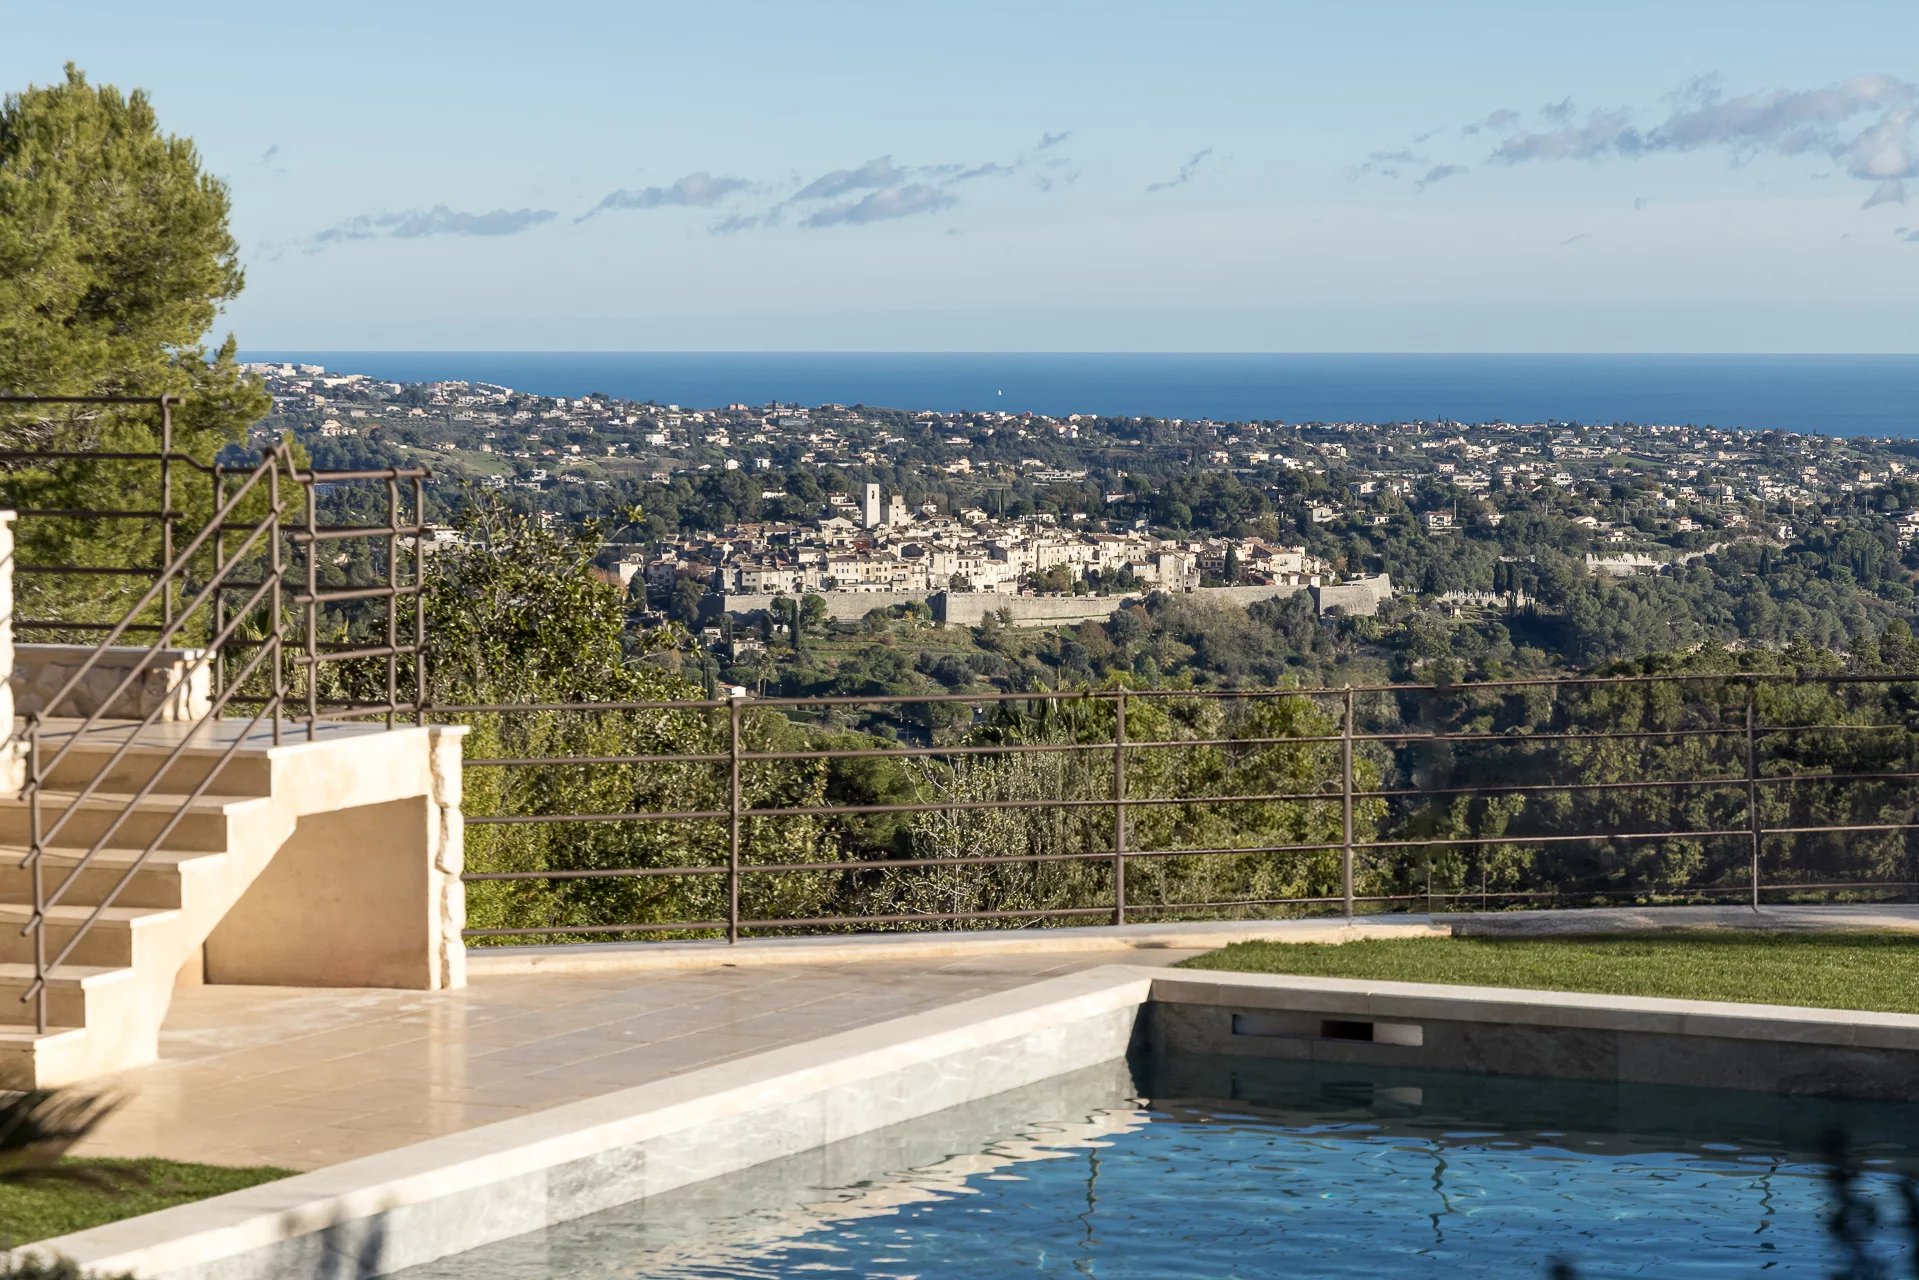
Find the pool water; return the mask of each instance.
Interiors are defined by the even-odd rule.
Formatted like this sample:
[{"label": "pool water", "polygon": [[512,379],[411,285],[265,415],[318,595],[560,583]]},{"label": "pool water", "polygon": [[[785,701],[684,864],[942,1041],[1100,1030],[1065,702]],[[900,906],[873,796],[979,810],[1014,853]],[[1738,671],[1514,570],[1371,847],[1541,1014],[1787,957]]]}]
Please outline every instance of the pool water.
[{"label": "pool water", "polygon": [[1900,1275],[1907,1246],[1895,1184],[1919,1168],[1919,1107],[1778,1099],[1747,1093],[1176,1057],[1125,1070],[1101,1068],[405,1272],[409,1280],[526,1280],[594,1276],[690,1280],[870,1277],[964,1280],[1053,1275],[1135,1280],[1228,1280],[1235,1277],[1530,1276],[1564,1259],[1583,1277],[1832,1276],[1841,1260],[1824,1224],[1833,1202],[1824,1154],[1828,1134],[1843,1134],[1861,1170],[1858,1186],[1885,1218],[1870,1246]]}]

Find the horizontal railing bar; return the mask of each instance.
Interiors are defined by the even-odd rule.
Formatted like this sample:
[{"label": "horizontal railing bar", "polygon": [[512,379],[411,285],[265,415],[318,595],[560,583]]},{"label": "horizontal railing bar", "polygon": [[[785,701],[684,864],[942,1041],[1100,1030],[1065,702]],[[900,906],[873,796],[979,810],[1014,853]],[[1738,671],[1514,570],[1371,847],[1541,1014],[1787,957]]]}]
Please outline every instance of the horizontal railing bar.
[{"label": "horizontal railing bar", "polygon": [[418,594],[424,589],[420,584],[392,586],[381,585],[323,591],[313,594],[299,592],[288,597],[291,603],[298,605],[338,603],[370,599],[390,599]]},{"label": "horizontal railing bar", "polygon": [[[354,647],[352,641],[315,641],[318,650],[324,653],[337,652],[344,652]],[[272,637],[257,639],[241,637],[236,637],[228,642],[227,648],[249,648],[272,643]],[[294,660],[301,655],[289,654],[289,660]],[[406,649],[410,654],[413,649]]]},{"label": "horizontal railing bar", "polygon": [[15,510],[16,515],[23,518],[121,519],[146,519],[150,520],[171,519],[180,513],[160,510],[138,509],[39,508],[20,508]]},{"label": "horizontal railing bar", "polygon": [[433,476],[429,469],[419,467],[391,467],[378,469],[355,469],[295,471],[295,479],[304,484],[320,484],[395,479],[429,479]]},{"label": "horizontal railing bar", "polygon": [[1216,902],[1183,903],[1163,903],[1137,902],[1129,897],[1126,909],[1130,915],[1135,909],[1156,910],[1222,910],[1252,906],[1297,905],[1331,905],[1344,903],[1344,896],[1302,896],[1244,899]]},{"label": "horizontal railing bar", "polygon": [[297,544],[392,536],[420,536],[428,531],[424,524],[410,524],[398,526],[378,525],[321,525],[309,530],[304,527],[290,531],[290,540]]},{"label": "horizontal railing bar", "polygon": [[[392,711],[415,711],[415,704],[408,702],[333,702],[321,701],[315,704],[315,709],[320,718],[339,718]],[[272,701],[269,697],[258,695],[236,695],[232,700],[236,705],[257,706]]]},{"label": "horizontal railing bar", "polygon": [[726,921],[712,922],[658,923],[606,925],[540,926],[520,928],[480,928],[462,930],[462,936],[466,938],[522,936],[577,935],[641,932],[708,932],[725,930]]},{"label": "horizontal railing bar", "polygon": [[1919,881],[1893,881],[1861,880],[1856,881],[1804,882],[1785,881],[1781,882],[1762,882],[1762,892],[1778,891],[1833,890],[1856,889],[1919,889]]},{"label": "horizontal railing bar", "polygon": [[125,633],[137,632],[146,633],[156,633],[167,629],[162,624],[91,622],[33,619],[15,619],[13,624],[15,629],[110,631],[119,628]]},{"label": "horizontal railing bar", "polygon": [[344,720],[366,715],[416,711],[415,704],[396,702],[390,703],[338,703],[330,706],[323,704],[317,709],[315,718],[319,720]]},{"label": "horizontal railing bar", "polygon": [[592,813],[549,815],[465,815],[465,825],[534,825],[542,823],[575,823],[641,821],[703,821],[730,818],[731,810],[690,810],[643,813]]},{"label": "horizontal railing bar", "polygon": [[350,660],[395,656],[412,656],[420,651],[417,645],[395,646],[382,646],[345,649],[311,655],[300,653],[291,654],[289,660],[296,665],[311,666]]},{"label": "horizontal railing bar", "polygon": [[1380,849],[1444,847],[1481,847],[1507,845],[1570,843],[1588,841],[1632,841],[1681,839],[1750,838],[1752,830],[1749,826],[1729,829],[1706,829],[1674,831],[1620,832],[1473,837],[1450,837],[1386,840],[1354,843],[1354,849]]},{"label": "horizontal railing bar", "polygon": [[162,571],[160,566],[136,566],[128,567],[106,566],[58,566],[17,563],[12,567],[17,574],[42,574],[66,576],[73,575],[114,575],[134,577],[150,577]]},{"label": "horizontal railing bar", "polygon": [[[1056,754],[1091,751],[1110,751],[1114,748],[1112,742],[1052,744],[1042,743],[988,744],[942,747],[938,746],[861,749],[824,749],[812,751],[741,752],[741,762],[764,761],[793,761],[880,758],[894,757],[904,759],[932,757],[1007,754]],[[1128,742],[1128,751],[1135,744]]]},{"label": "horizontal railing bar", "polygon": [[430,704],[425,708],[429,713],[448,714],[481,714],[592,711],[677,710],[687,711],[725,709],[730,705],[728,699],[707,699],[703,700],[643,700],[599,703],[565,702],[502,704]]},{"label": "horizontal railing bar", "polygon": [[39,395],[27,394],[0,394],[0,404],[34,405],[39,404],[90,404],[159,407],[181,403],[180,397],[172,394],[157,396],[136,396],[108,394]]},{"label": "horizontal railing bar", "polygon": [[[1538,845],[1600,841],[1638,841],[1751,837],[1751,827],[1619,832],[1555,833],[1477,836],[1385,838],[1351,843],[1354,851],[1383,851],[1437,847],[1495,847],[1505,845]],[[716,821],[731,817],[731,810],[545,815],[468,815],[464,821],[470,825],[525,825],[631,821]],[[1332,852],[1347,847],[1342,841],[1300,844],[1159,849],[1126,849],[1125,859],[1288,853]],[[1919,829],[1919,824],[1886,824],[1850,827],[1761,828],[1761,836]],[[870,811],[864,805],[791,811],[741,810],[740,817],[807,816],[853,816]],[[885,859],[817,867],[813,864],[753,864],[751,869],[762,873],[791,870],[881,868],[895,863]],[[1042,801],[977,802],[967,808],[1027,808],[1056,807],[1062,802]],[[1033,862],[1083,860],[1080,854],[1022,855]],[[1112,800],[1079,802],[1085,806],[1111,808]],[[1099,850],[1097,857],[1110,862],[1114,856],[1110,850]],[[980,859],[958,859],[950,865],[968,865]]]},{"label": "horizontal railing bar", "polygon": [[798,917],[790,919],[741,920],[739,927],[743,930],[828,927],[846,925],[879,924],[996,919],[1040,919],[1095,915],[1104,918],[1112,916],[1113,907],[1108,906],[1076,908],[1028,909],[992,912],[907,913],[841,917]]},{"label": "horizontal railing bar", "polygon": [[1472,889],[1445,890],[1399,895],[1395,898],[1355,899],[1362,901],[1408,900],[1413,901],[1484,899],[1503,900],[1600,898],[1695,897],[1732,895],[1745,896],[1750,894],[1751,884],[1743,883],[1734,885],[1708,886],[1680,886],[1663,889],[1640,887],[1612,888],[1585,887],[1539,890],[1489,890],[1483,893]]},{"label": "horizontal railing bar", "polygon": [[[1112,741],[1068,744],[1024,743],[946,746],[741,752],[741,762],[803,762],[847,759],[922,758],[979,755],[1054,754],[1114,750]],[[1624,789],[1696,785],[1745,784],[1744,776],[1709,779],[1514,785],[1476,785],[1451,788],[1415,788],[1354,791],[1355,798],[1390,798],[1395,796],[1592,789]],[[728,753],[704,753],[472,757],[463,762],[470,767],[633,764],[714,763],[732,759]],[[1234,746],[1264,744],[1324,745],[1340,737],[1316,737],[1127,742],[1124,750],[1194,746]],[[1496,742],[1510,744],[1556,740],[1549,736],[1457,735],[1445,740],[1464,742]],[[1805,777],[1919,779],[1919,773],[1870,775],[1794,775]],[[1274,800],[1324,799],[1324,794],[1288,793],[1259,797]],[[1828,726],[1781,727],[1777,732],[1800,732]],[[1573,733],[1569,738],[1596,739],[1605,735]],[[1705,731],[1716,734],[1744,732],[1728,729]],[[1234,797],[1192,797],[1196,800],[1229,799]],[[1776,777],[1761,782],[1784,780]]]},{"label": "horizontal railing bar", "polygon": [[[1340,697],[1347,688],[1319,688],[1035,690],[932,694],[780,696],[749,698],[749,705],[796,709],[833,706],[885,706],[961,702],[985,705],[1024,702],[1111,701],[1123,696],[1129,700],[1191,699],[1196,700],[1241,700]],[[1639,675],[1505,679],[1439,686],[1411,683],[1394,683],[1350,686],[1353,694],[1459,694],[1482,690],[1540,687],[1625,687],[1680,683],[1716,682],[1731,685],[1754,683],[1867,684],[1919,684],[1919,675],[1842,674],[1780,672],[1776,673],[1672,673]],[[467,711],[509,711],[536,708],[502,704],[482,704],[460,708]],[[622,704],[566,704],[573,709],[614,708]]]},{"label": "horizontal railing bar", "polygon": [[[469,758],[462,761],[464,767],[517,767],[648,764],[721,763],[730,761],[730,754],[723,752],[665,755],[554,756],[548,757],[495,757]],[[743,754],[742,761],[749,758]]]},{"label": "horizontal railing bar", "polygon": [[534,880],[572,880],[641,878],[725,874],[730,870],[727,865],[717,866],[593,868],[565,870],[504,872],[468,872],[462,874],[462,880],[471,883]]},{"label": "horizontal railing bar", "polygon": [[1761,835],[1844,834],[1861,834],[1868,833],[1919,830],[1919,823],[1854,824],[1793,827],[1766,827],[1761,829]]},{"label": "horizontal railing bar", "polygon": [[[1448,787],[1364,789],[1352,791],[1354,799],[1388,799],[1434,795],[1527,794],[1587,791],[1627,791],[1744,785],[1745,777],[1725,775],[1717,777],[1525,784],[1485,784]],[[982,801],[937,801],[885,804],[742,809],[742,817],[827,816],[1039,807],[1090,808],[1112,807],[1114,800],[1105,797]],[[725,752],[539,757],[533,756],[475,758],[464,763],[479,767],[534,767],[551,765],[654,764],[716,764],[733,758]],[[1126,806],[1171,806],[1201,804],[1316,803],[1339,799],[1340,791],[1173,796],[1128,795]],[[1919,772],[1874,772],[1853,774],[1829,773],[1762,776],[1754,781],[1764,786],[1819,782],[1855,783],[1919,780]],[[830,752],[741,753],[741,761],[802,761],[838,758]],[[531,821],[579,817],[600,820],[655,817],[659,815],[636,813],[584,815],[524,815],[516,820]],[[995,750],[1016,753],[1029,749],[1027,744],[1009,744]],[[896,752],[857,753],[859,759]],[[383,648],[370,656],[385,656]]]}]

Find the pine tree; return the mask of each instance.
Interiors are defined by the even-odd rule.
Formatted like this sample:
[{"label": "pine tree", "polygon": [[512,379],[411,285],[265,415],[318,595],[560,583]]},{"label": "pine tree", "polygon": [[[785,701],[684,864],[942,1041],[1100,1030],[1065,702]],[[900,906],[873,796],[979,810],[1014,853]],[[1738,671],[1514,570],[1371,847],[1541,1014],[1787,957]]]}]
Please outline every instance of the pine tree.
[{"label": "pine tree", "polygon": [[[243,282],[236,243],[228,229],[229,197],[225,184],[205,172],[191,140],[163,133],[147,95],[92,85],[70,64],[63,82],[0,99],[0,394],[175,396],[174,447],[197,460],[210,461],[270,407],[264,387],[237,367],[232,336],[210,351],[207,341],[221,306],[239,295]],[[159,468],[153,464],[95,463],[22,466],[15,461],[0,476],[0,500],[15,507],[159,508]],[[76,408],[0,408],[0,448],[146,452],[161,444],[154,410]],[[158,562],[159,530],[155,521],[37,521],[24,522],[19,532],[22,562],[137,565]],[[197,473],[178,467],[172,502],[184,534],[198,530],[211,508],[211,485]],[[94,615],[112,617],[146,585],[136,579],[93,578],[82,594]]]}]

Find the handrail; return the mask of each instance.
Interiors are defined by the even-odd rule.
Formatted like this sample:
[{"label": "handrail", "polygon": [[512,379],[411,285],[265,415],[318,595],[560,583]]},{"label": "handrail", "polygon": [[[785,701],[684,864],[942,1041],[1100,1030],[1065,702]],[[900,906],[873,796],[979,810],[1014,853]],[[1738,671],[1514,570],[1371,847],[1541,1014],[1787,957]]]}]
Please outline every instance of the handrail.
[{"label": "handrail", "polygon": [[[1494,907],[1544,900],[1742,900],[1750,906],[1797,893],[1911,894],[1916,875],[1875,850],[1919,831],[1915,729],[1904,694],[1874,697],[1869,713],[1838,699],[1813,712],[1761,719],[1769,688],[1916,689],[1918,674],[1731,671],[1593,675],[1553,679],[1365,686],[1375,697],[1356,703],[1359,686],[894,694],[435,704],[434,715],[498,729],[497,741],[473,737],[465,766],[495,771],[497,802],[467,813],[470,887],[540,886],[557,896],[538,914],[465,933],[476,940],[743,935],[1057,919],[1207,913],[1243,918],[1275,908],[1341,912],[1458,900]],[[789,747],[783,723],[825,723],[850,706],[881,716],[914,703],[971,711],[972,730],[988,730],[1006,708],[1028,715],[1071,702],[1099,710],[1056,734],[929,734],[907,745]],[[1042,910],[966,888],[976,907],[937,904],[948,872],[1052,867],[1074,872]],[[1321,709],[1289,734],[1258,717],[1205,719],[1140,733],[1143,706],[1296,704],[1303,698]],[[1497,863],[1519,850],[1524,874],[1509,882],[1405,892],[1409,868],[1450,857]],[[989,769],[1024,755],[1067,769],[1033,790],[947,788],[944,768]],[[839,761],[892,761],[913,770],[884,804],[836,792],[824,771]],[[956,845],[864,843],[860,824],[882,816],[917,824],[928,816],[958,832]],[[1515,725],[1476,720],[1482,695],[1538,686],[1566,692]],[[1588,771],[1587,749],[1618,748],[1659,764],[1610,775]],[[1249,868],[1282,859],[1305,892],[1276,897]],[[795,876],[834,876],[809,912],[783,895]],[[1155,761],[1191,752],[1220,753],[1221,768],[1155,773]],[[568,798],[534,776],[549,769],[606,780]],[[1677,686],[1673,719],[1638,718],[1641,696]],[[966,830],[988,818],[1026,835],[977,845]],[[1496,800],[1526,805],[1484,822],[1453,805]],[[1698,865],[1662,870],[1660,845],[1700,851]],[[1557,867],[1588,862],[1620,868],[1569,882]],[[1865,836],[1879,839],[1870,855],[1818,852]],[[662,727],[675,727],[683,749],[643,749]],[[911,900],[919,873],[929,874],[916,912],[886,907]],[[1448,770],[1428,780],[1422,761],[1438,747]],[[1208,823],[1216,810],[1249,815],[1250,826]],[[620,884],[656,886],[622,908]],[[485,850],[499,840],[514,856],[489,867]],[[1473,762],[1517,759],[1487,778]],[[524,739],[513,727],[526,715],[541,727]],[[1129,865],[1153,888],[1129,888]],[[1654,877],[1631,887],[1641,865]]]},{"label": "handrail", "polygon": [[[142,612],[151,606],[167,588],[183,577],[195,554],[214,534],[214,523],[209,523],[155,580],[119,624],[115,625],[43,706],[43,712],[55,710],[65,702]],[[49,768],[56,767],[78,739],[78,733],[96,726],[106,712],[146,670],[145,662],[132,665],[113,691],[86,718],[84,725],[49,763]],[[284,445],[277,445],[215,514],[215,522],[224,521],[266,473],[288,456]],[[224,569],[209,586],[203,587],[184,611],[164,627],[159,638],[148,648],[147,659],[156,658],[170,643],[194,608],[206,600],[224,575]],[[263,523],[248,544],[255,542],[268,525]],[[276,523],[280,512],[274,511],[273,519]]]},{"label": "handrail", "polygon": [[[37,1030],[48,1030],[49,982],[210,789],[257,727],[270,720],[272,744],[281,745],[289,706],[286,664],[288,614],[304,619],[304,649],[335,660],[369,651],[319,640],[320,606],[344,601],[386,599],[385,643],[373,652],[387,662],[385,717],[390,727],[403,709],[423,722],[425,681],[423,596],[424,468],[329,472],[297,466],[291,444],[282,441],[242,468],[199,461],[172,449],[171,416],[176,397],[42,397],[5,395],[0,404],[93,404],[155,407],[161,411],[161,447],[157,452],[0,449],[0,462],[66,460],[160,465],[162,495],[158,511],[39,510],[50,518],[159,518],[159,566],[20,565],[25,573],[143,577],[149,584],[116,622],[34,621],[23,625],[104,633],[40,708],[25,715],[27,852],[18,865],[29,873],[32,910],[20,933],[31,938],[34,975],[19,999],[34,1005]],[[114,795],[119,811],[90,836],[56,884],[48,884],[46,857],[75,814],[104,795],[106,783],[170,707],[164,699],[139,718],[114,714],[129,691],[210,604],[212,619],[197,650],[177,672],[183,688],[210,670],[213,687],[206,720],[245,704],[252,714],[227,724],[232,737],[178,802],[153,803],[185,754],[207,741],[191,730],[151,757],[151,772],[129,796]],[[155,816],[156,824],[124,869],[54,950],[47,942],[48,913],[60,906],[138,811]],[[389,539],[385,586],[317,592],[317,548],[324,543],[355,535]],[[322,485],[366,479],[384,480],[390,502],[387,524],[345,533],[319,523],[315,493]],[[176,549],[171,476],[177,465],[208,475],[214,487],[213,509],[199,531]],[[123,676],[68,723],[52,723],[118,645],[137,632],[142,638]],[[76,785],[50,788],[58,768],[105,729],[124,735]],[[399,538],[414,536],[414,580],[402,585],[398,574]],[[399,600],[411,596],[416,620],[410,644],[402,644],[397,617]],[[319,675],[309,655],[306,730],[311,739],[319,721],[312,685]],[[411,707],[401,702],[400,658],[413,658],[415,685]],[[409,481],[414,499],[411,521],[401,520],[400,484]],[[261,638],[240,634],[264,610],[269,622]],[[309,588],[296,596],[286,589],[298,570]],[[287,502],[302,503],[304,519],[288,519]],[[264,502],[256,517],[237,515],[248,502]],[[44,806],[57,793],[61,811],[50,817]],[[210,547],[214,564],[205,574],[197,569]],[[248,655],[228,673],[227,653]],[[297,568],[285,552],[305,548]],[[265,679],[264,695],[247,691]]]}]

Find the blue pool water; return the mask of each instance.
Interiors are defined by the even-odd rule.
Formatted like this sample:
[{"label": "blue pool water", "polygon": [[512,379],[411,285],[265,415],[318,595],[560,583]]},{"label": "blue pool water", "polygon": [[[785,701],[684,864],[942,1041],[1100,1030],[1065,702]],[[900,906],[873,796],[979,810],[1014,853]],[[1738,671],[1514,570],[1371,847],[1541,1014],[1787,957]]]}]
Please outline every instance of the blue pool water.
[{"label": "blue pool water", "polygon": [[[1033,1102],[1044,1114],[984,1136],[946,1120],[920,1142],[877,1146],[847,1161],[801,1157],[786,1170],[727,1179],[406,1273],[411,1278],[671,1277],[675,1280],[821,1280],[828,1277],[977,1280],[1014,1276],[1090,1276],[1121,1280],[1224,1280],[1235,1277],[1543,1276],[1562,1258],[1582,1277],[1832,1276],[1838,1259],[1822,1222],[1831,1202],[1821,1154],[1825,1133],[1845,1131],[1864,1169],[1861,1185],[1895,1220],[1893,1183],[1919,1163],[1913,1108],[1777,1100],[1749,1094],[1195,1060],[1162,1064],[1148,1079],[1150,1101],[1096,1096],[1111,1081]],[[1902,1253],[1898,1230],[1874,1245],[1890,1263]],[[885,1156],[919,1158],[912,1167],[888,1167]]]}]

